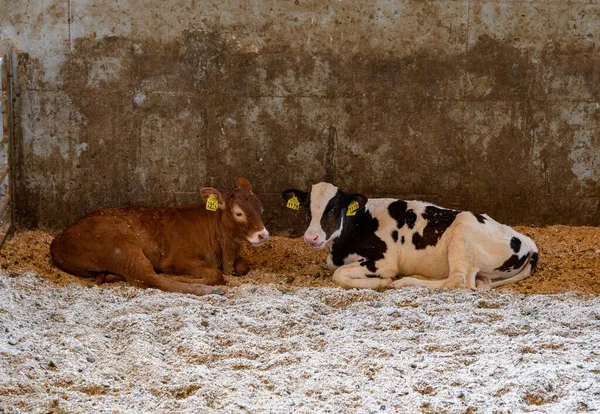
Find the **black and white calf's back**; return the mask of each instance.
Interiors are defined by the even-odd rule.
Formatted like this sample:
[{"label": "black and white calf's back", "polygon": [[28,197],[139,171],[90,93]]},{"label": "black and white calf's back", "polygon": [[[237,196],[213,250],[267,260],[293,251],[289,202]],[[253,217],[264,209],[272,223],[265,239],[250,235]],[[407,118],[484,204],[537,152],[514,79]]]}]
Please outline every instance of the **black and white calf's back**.
[{"label": "black and white calf's back", "polygon": [[345,288],[367,288],[378,289],[411,286],[423,286],[435,288],[450,288],[454,287],[473,288],[479,287],[490,288],[521,280],[529,276],[536,265],[538,257],[538,249],[531,239],[507,226],[497,222],[488,216],[464,211],[446,209],[426,202],[391,199],[368,199],[363,195],[346,193],[329,183],[314,184],[310,193],[297,190],[287,190],[282,193],[284,199],[297,201],[308,210],[311,218],[310,224],[304,235],[304,241],[318,249],[329,246],[328,264],[336,269],[333,276],[335,282]]}]

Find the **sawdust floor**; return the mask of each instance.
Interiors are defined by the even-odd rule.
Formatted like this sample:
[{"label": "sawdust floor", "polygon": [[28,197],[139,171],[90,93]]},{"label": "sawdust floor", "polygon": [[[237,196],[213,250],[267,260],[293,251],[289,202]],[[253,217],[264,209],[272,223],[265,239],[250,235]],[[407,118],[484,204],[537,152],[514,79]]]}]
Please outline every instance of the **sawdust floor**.
[{"label": "sawdust floor", "polygon": [[[537,272],[524,281],[506,286],[500,289],[521,293],[555,294],[572,291],[584,294],[596,295],[600,293],[600,227],[573,227],[557,225],[543,228],[527,227],[514,227],[519,231],[531,237],[536,243],[541,253]],[[276,284],[285,289],[292,289],[300,287],[335,287],[331,279],[332,272],[326,265],[327,249],[316,251],[310,248],[299,238],[272,237],[266,245],[255,248],[247,248],[244,255],[250,261],[252,269],[250,273],[243,277],[226,276],[227,286]],[[91,286],[93,281],[72,276],[61,271],[52,265],[49,253],[49,245],[53,236],[46,232],[37,230],[18,233],[0,250],[0,267],[16,274],[26,271],[31,271],[56,284],[75,283]]]},{"label": "sawdust floor", "polygon": [[18,233],[0,252],[0,372],[0,413],[299,413],[419,413],[536,412],[563,413],[600,411],[600,326],[599,229],[556,226],[545,228],[518,228],[536,241],[540,249],[540,270],[528,280],[502,289],[483,291],[460,289],[444,291],[410,288],[381,292],[332,288],[331,271],[324,266],[326,252],[310,250],[301,240],[275,237],[267,245],[247,251],[254,268],[246,277],[229,277],[226,295],[195,296],[140,289],[121,282],[96,286],[92,281],[70,276],[53,267],[47,252],[52,236],[40,231]]}]

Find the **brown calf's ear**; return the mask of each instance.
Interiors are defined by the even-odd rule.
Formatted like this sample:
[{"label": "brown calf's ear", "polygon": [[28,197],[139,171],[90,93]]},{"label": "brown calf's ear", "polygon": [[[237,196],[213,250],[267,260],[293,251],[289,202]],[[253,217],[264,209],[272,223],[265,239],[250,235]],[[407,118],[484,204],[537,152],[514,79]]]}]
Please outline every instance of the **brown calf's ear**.
[{"label": "brown calf's ear", "polygon": [[248,190],[252,190],[252,187],[250,183],[247,179],[243,177],[239,177],[236,181],[236,186],[238,189],[241,188],[247,188]]},{"label": "brown calf's ear", "polygon": [[223,198],[221,193],[216,189],[211,187],[206,187],[199,190],[201,191],[201,195],[205,203],[208,201],[211,196],[213,196],[217,199],[219,208],[224,209],[226,207],[224,198]]}]

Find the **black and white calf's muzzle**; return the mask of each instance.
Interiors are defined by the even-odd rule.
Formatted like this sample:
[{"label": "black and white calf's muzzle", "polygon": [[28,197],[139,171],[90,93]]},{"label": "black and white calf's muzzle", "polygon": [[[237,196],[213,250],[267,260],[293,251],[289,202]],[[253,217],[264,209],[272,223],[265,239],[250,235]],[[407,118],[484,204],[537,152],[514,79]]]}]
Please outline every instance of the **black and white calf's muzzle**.
[{"label": "black and white calf's muzzle", "polygon": [[322,249],[331,240],[338,236],[344,223],[341,219],[341,208],[337,208],[339,204],[339,199],[341,191],[336,187],[330,184],[320,183],[312,186],[311,192],[307,202],[310,203],[309,210],[311,217],[311,222],[304,235],[305,242],[316,249]]},{"label": "black and white calf's muzzle", "polygon": [[307,230],[304,235],[304,241],[311,246],[316,249],[321,249],[325,246],[327,242],[326,237],[314,231],[309,231]]}]

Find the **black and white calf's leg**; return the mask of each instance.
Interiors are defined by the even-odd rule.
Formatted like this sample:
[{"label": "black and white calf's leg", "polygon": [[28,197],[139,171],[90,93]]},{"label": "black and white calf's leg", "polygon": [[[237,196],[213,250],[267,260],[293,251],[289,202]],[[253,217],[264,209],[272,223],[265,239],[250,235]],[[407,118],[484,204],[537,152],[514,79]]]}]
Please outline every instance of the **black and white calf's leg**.
[{"label": "black and white calf's leg", "polygon": [[356,262],[338,267],[333,276],[333,281],[340,286],[346,289],[354,288],[379,290],[384,289],[392,282],[393,275],[385,274],[388,272],[378,272],[374,273],[369,270],[359,262]]},{"label": "black and white calf's leg", "polygon": [[394,288],[394,289],[411,286],[419,286],[437,289],[442,288],[467,288],[474,289],[477,287],[491,287],[491,282],[489,281],[481,280],[477,278],[478,269],[470,267],[460,267],[452,271],[451,271],[448,278],[438,280],[422,279],[415,277],[404,277],[391,283],[387,288]]},{"label": "black and white calf's leg", "polygon": [[431,288],[465,288],[474,289],[478,286],[483,287],[490,287],[491,281],[482,279],[478,279],[477,275],[480,269],[474,266],[469,259],[469,241],[463,236],[455,235],[450,242],[448,246],[448,278],[432,280],[413,277],[405,277],[395,281],[389,285],[389,288],[398,288],[410,286],[419,286]]}]

